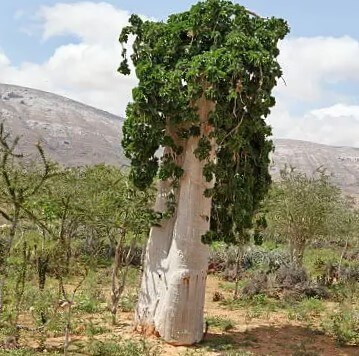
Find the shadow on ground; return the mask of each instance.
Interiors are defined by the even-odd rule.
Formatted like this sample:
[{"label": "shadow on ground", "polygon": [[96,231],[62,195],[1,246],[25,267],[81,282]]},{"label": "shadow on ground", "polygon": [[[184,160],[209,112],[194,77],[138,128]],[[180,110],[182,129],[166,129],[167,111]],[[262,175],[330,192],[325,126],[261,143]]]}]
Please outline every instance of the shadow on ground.
[{"label": "shadow on ground", "polygon": [[338,356],[342,355],[355,356],[359,356],[359,347],[352,347],[348,346],[342,347],[336,344],[334,340],[318,331],[309,328],[298,326],[287,325],[282,327],[268,326],[262,326],[243,332],[226,332],[221,334],[212,333],[208,333],[202,343],[196,346],[196,349],[205,349],[215,351],[220,355],[233,355],[247,352],[256,355],[305,356],[315,356],[319,355],[328,356]]}]

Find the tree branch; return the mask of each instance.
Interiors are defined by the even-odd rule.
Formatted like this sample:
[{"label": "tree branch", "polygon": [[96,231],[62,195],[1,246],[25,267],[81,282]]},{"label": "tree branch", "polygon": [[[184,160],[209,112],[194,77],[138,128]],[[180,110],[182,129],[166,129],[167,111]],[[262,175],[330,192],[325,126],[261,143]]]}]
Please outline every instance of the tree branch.
[{"label": "tree branch", "polygon": [[248,14],[258,18],[263,18],[261,19],[265,18],[252,11],[246,8],[244,8],[245,10]]},{"label": "tree branch", "polygon": [[1,209],[0,210],[0,215],[2,215],[6,220],[11,221],[12,221],[12,218],[5,212]]}]

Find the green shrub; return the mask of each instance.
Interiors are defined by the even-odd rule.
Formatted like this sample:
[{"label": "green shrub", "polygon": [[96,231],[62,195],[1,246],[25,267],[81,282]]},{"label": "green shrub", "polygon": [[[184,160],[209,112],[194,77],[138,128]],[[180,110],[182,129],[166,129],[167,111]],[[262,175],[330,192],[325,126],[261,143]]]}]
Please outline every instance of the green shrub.
[{"label": "green shrub", "polygon": [[358,303],[359,301],[359,283],[339,283],[330,287],[331,295],[331,297],[333,300],[341,303],[345,301],[350,301],[353,303]]},{"label": "green shrub", "polygon": [[306,321],[310,322],[311,319],[320,316],[321,313],[325,311],[325,307],[322,301],[316,298],[306,298],[290,307],[288,314],[290,320]]},{"label": "green shrub", "polygon": [[334,336],[337,341],[340,345],[359,345],[359,308],[351,305],[345,305],[341,306],[339,310],[329,315],[327,319],[323,323],[323,327],[326,332]]},{"label": "green shrub", "polygon": [[127,294],[123,296],[120,300],[119,305],[120,310],[123,312],[130,312],[134,311],[137,303],[138,297],[137,293],[127,293]]},{"label": "green shrub", "polygon": [[235,325],[234,321],[230,319],[217,316],[212,316],[214,317],[210,317],[206,318],[206,322],[208,323],[209,327],[214,327],[219,329],[223,331],[227,331],[233,329]]},{"label": "green shrub", "polygon": [[231,310],[242,309],[246,309],[246,319],[258,318],[265,314],[268,317],[271,313],[276,311],[281,304],[281,302],[275,299],[270,298],[263,294],[254,295],[252,298],[245,298],[237,299],[229,298],[222,301],[220,303],[227,308]]},{"label": "green shrub", "polygon": [[85,330],[85,334],[90,337],[101,334],[103,334],[109,331],[109,329],[103,326],[95,324],[90,320],[90,322],[86,324]]},{"label": "green shrub", "polygon": [[[224,281],[220,281],[218,285],[220,289],[225,290],[223,291],[233,292],[235,289],[235,284],[234,282]],[[245,282],[242,280],[238,282],[240,282],[240,286],[242,286]]]},{"label": "green shrub", "polygon": [[88,354],[92,356],[114,356],[112,355],[121,356],[156,356],[160,353],[159,351],[159,347],[150,344],[144,340],[136,341],[126,340],[118,342],[110,341],[100,341],[96,340],[91,343],[88,348]]},{"label": "green shrub", "polygon": [[90,295],[85,294],[81,292],[76,299],[75,309],[79,311],[80,311],[91,314],[99,312],[100,310],[99,300]]},{"label": "green shrub", "polygon": [[336,250],[328,248],[308,248],[305,253],[303,261],[306,268],[311,276],[315,278],[320,276],[325,273],[326,267],[329,263],[334,263],[339,260],[340,256]]},{"label": "green shrub", "polygon": [[129,288],[137,288],[139,284],[140,273],[141,273],[139,268],[130,267],[128,271],[126,282],[126,287]]},{"label": "green shrub", "polygon": [[82,292],[83,294],[88,296],[92,299],[94,299],[98,301],[99,302],[105,302],[106,300],[105,295],[104,295],[102,286],[107,284],[110,285],[110,280],[105,274],[103,271],[94,270],[90,270],[85,280],[83,285]]},{"label": "green shrub", "polygon": [[104,356],[119,355],[120,349],[120,345],[117,343],[110,341],[100,341],[96,340],[92,342],[91,342],[89,346],[88,347],[88,354],[94,356]]},{"label": "green shrub", "polygon": [[201,342],[201,346],[202,344],[206,350],[215,351],[217,351],[232,350],[235,344],[235,342],[233,338],[227,335],[222,336],[218,336],[216,335],[215,337],[205,340]]}]

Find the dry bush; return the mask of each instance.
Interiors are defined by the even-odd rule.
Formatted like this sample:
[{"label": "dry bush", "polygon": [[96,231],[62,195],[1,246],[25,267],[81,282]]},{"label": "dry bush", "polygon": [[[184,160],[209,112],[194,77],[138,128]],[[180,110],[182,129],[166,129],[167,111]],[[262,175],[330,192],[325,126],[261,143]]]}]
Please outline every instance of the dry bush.
[{"label": "dry bush", "polygon": [[301,299],[305,297],[327,298],[329,297],[329,293],[326,287],[318,284],[310,280],[305,270],[292,265],[290,266],[281,266],[278,270],[271,272],[258,271],[254,275],[243,288],[242,291],[243,296],[251,298],[256,295],[261,294],[271,297],[290,299]]}]

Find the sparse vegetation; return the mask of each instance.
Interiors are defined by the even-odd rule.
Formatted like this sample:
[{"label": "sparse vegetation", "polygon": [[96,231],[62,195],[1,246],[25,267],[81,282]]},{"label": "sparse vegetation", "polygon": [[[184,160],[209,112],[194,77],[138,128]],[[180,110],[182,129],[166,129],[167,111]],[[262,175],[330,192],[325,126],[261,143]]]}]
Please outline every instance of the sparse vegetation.
[{"label": "sparse vegetation", "polygon": [[323,323],[324,330],[334,336],[338,343],[342,345],[359,345],[359,310],[358,306],[354,307],[350,304],[345,305],[341,305],[337,310],[333,312],[328,314],[326,319]]},{"label": "sparse vegetation", "polygon": [[304,251],[308,244],[316,238],[324,239],[331,235],[331,226],[327,221],[337,213],[341,202],[340,192],[339,189],[330,183],[329,176],[324,172],[319,170],[311,176],[298,172],[292,167],[284,167],[281,173],[281,181],[273,185],[265,205],[267,211],[266,216],[268,223],[268,231],[277,236],[288,243],[291,263],[299,267],[303,265]]},{"label": "sparse vegetation", "polygon": [[219,317],[220,316],[213,316],[215,317],[210,317],[206,318],[206,322],[208,323],[209,327],[212,327],[217,328],[223,331],[228,331],[234,328],[235,324],[231,319]]},{"label": "sparse vegetation", "polygon": [[[3,282],[0,297],[0,355],[34,355],[43,350],[52,355],[84,350],[91,355],[150,355],[167,354],[160,343],[121,339],[122,329],[131,334],[131,319],[123,318],[120,314],[131,315],[136,307],[139,285],[141,253],[152,216],[149,209],[152,195],[150,191],[132,203],[133,189],[125,174],[111,167],[102,166],[67,170],[46,162],[53,172],[23,206],[18,218],[10,250],[1,249],[1,273]],[[228,355],[256,354],[253,346],[258,346],[258,338],[250,332],[237,332],[242,325],[268,321],[280,315],[282,325],[298,323],[311,332],[321,333],[339,345],[359,345],[358,316],[358,235],[357,212],[351,204],[341,204],[340,216],[344,216],[343,227],[338,219],[331,221],[337,227],[328,235],[318,232],[316,237],[307,241],[301,265],[293,264],[285,241],[273,238],[274,224],[262,229],[262,244],[249,240],[243,248],[238,261],[237,247],[216,242],[211,250],[210,270],[217,287],[210,297],[217,307],[206,318],[209,335],[224,335],[206,340],[194,350],[188,349],[185,354],[205,354],[216,350]],[[127,235],[121,242],[121,253],[117,269],[126,268],[126,278],[115,310],[111,301],[111,285],[118,233],[124,227]],[[295,354],[314,354],[311,337],[298,346],[293,344],[291,348]],[[5,244],[12,225],[5,224],[0,232],[0,241]],[[27,190],[31,188],[37,171],[42,171],[33,164]],[[232,317],[221,315],[220,309],[235,311]],[[0,207],[4,212],[9,207],[4,200]],[[14,165],[8,166],[7,170],[18,169],[14,159]],[[116,326],[112,326],[114,309],[116,313]],[[117,190],[115,196],[110,196],[114,185]],[[239,266],[238,275],[232,272]],[[255,236],[249,231],[250,240]],[[27,176],[24,170],[22,180]],[[118,339],[113,337],[114,329]],[[110,212],[118,209],[115,215]],[[233,336],[239,334],[240,340]],[[134,256],[126,260],[126,256]]]},{"label": "sparse vegetation", "polygon": [[117,341],[93,341],[89,346],[87,351],[89,355],[94,356],[110,356],[114,355],[125,356],[156,356],[159,354],[160,350],[158,346],[154,346],[150,344],[144,340],[137,341],[127,340]]},{"label": "sparse vegetation", "polygon": [[[7,223],[0,232],[0,287],[0,325],[4,340],[0,344],[4,350],[18,348],[22,341],[23,333],[32,332],[38,343],[38,349],[44,350],[50,333],[55,337],[63,336],[63,352],[69,354],[71,336],[86,332],[91,335],[104,332],[103,327],[79,320],[106,310],[106,301],[111,307],[112,321],[116,319],[119,303],[128,278],[133,287],[136,274],[131,266],[134,255],[142,245],[149,228],[152,215],[150,208],[152,191],[140,192],[134,189],[125,173],[113,167],[103,165],[91,167],[64,169],[48,162],[40,145],[38,149],[42,164],[26,161],[25,157],[16,151],[18,140],[10,137],[1,124],[0,131],[0,172],[0,184],[3,190],[0,208],[2,217]],[[133,309],[136,300],[133,291],[129,290],[121,302],[124,310]],[[96,265],[105,259],[112,263],[112,271],[110,275],[106,266],[99,272]],[[102,290],[104,279],[112,288],[112,297]]]},{"label": "sparse vegetation", "polygon": [[[271,183],[269,175],[270,129],[264,121],[274,103],[271,91],[282,72],[276,60],[278,54],[277,43],[288,31],[285,21],[260,17],[228,1],[208,0],[197,5],[189,12],[171,17],[168,23],[145,21],[135,15],[121,33],[120,40],[125,45],[131,34],[136,35],[133,59],[140,81],[128,110],[128,119],[124,126],[124,148],[133,168],[129,171],[106,165],[66,168],[49,161],[40,144],[36,145],[37,159],[32,159],[18,149],[19,139],[10,135],[0,123],[0,356],[79,354],[98,356],[152,356],[172,354],[187,355],[225,355],[230,356],[274,354],[311,355],[341,354],[359,347],[359,211],[355,201],[343,195],[321,168],[310,176],[284,166],[280,181]],[[159,331],[147,317],[163,318],[165,327],[186,319],[187,326],[192,327],[195,311],[197,315],[198,343],[191,347],[166,345]],[[187,181],[184,162],[189,157],[198,174]],[[200,238],[209,246],[209,287],[204,296],[208,252]],[[200,303],[206,297],[205,320],[200,317],[204,310],[192,301],[195,293]],[[125,46],[120,72],[127,74],[129,69]],[[157,179],[161,190],[156,202],[152,181]],[[191,344],[194,338],[186,339],[187,329],[175,332]],[[202,224],[199,230],[196,218],[187,225],[187,218],[199,215]],[[208,210],[193,213],[203,202]],[[157,148],[164,148],[164,156],[159,160]],[[134,332],[134,321],[144,327]],[[170,256],[177,265],[171,272]],[[172,237],[165,243],[155,238]],[[207,108],[205,116],[200,113],[201,106]],[[143,307],[134,320],[134,312]],[[166,279],[172,274],[179,280]],[[141,267],[147,258],[144,274]],[[202,258],[199,267],[199,247]]]}]

